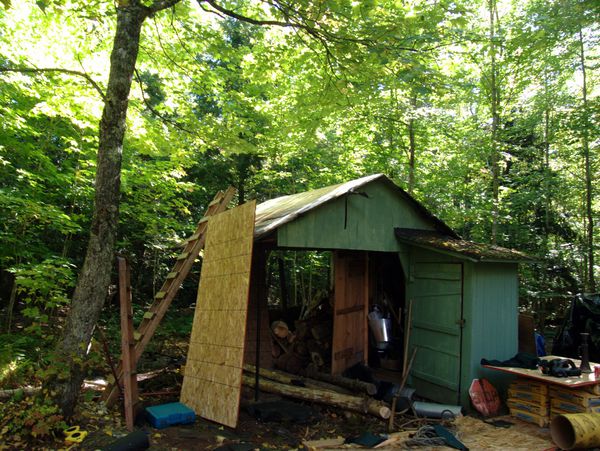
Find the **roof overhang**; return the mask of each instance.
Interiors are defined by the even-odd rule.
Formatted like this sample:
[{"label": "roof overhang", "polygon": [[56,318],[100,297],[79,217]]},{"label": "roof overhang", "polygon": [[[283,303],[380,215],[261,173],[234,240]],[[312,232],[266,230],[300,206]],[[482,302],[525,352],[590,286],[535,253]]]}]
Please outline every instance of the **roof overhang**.
[{"label": "roof overhang", "polygon": [[374,174],[347,182],[301,193],[284,196],[269,200],[257,205],[255,227],[255,240],[262,239],[280,227],[325,204],[347,195],[357,194],[360,188],[375,181],[379,181],[385,184],[408,202],[424,217],[431,221],[433,227],[441,233],[457,238],[460,238],[452,229],[434,215],[423,205],[383,174]]},{"label": "roof overhang", "polygon": [[395,228],[394,232],[398,240],[403,243],[436,252],[473,262],[504,263],[536,263],[535,259],[519,251],[498,246],[478,243],[457,238],[442,234],[434,231],[400,228]]}]

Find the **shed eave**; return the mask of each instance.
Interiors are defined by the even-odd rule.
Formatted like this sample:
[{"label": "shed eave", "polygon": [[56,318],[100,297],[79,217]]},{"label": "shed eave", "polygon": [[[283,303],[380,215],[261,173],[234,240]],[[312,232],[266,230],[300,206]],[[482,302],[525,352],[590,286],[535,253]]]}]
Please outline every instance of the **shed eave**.
[{"label": "shed eave", "polygon": [[447,250],[443,250],[436,247],[414,242],[414,241],[404,239],[397,237],[398,241],[408,245],[423,249],[437,253],[468,261],[476,263],[482,261],[480,260],[460,253]]},{"label": "shed eave", "polygon": [[479,262],[486,263],[516,263],[520,264],[523,263],[530,264],[539,263],[540,261],[541,260],[531,258],[523,257],[524,258],[504,259],[494,259],[482,257],[482,258],[478,260]]}]

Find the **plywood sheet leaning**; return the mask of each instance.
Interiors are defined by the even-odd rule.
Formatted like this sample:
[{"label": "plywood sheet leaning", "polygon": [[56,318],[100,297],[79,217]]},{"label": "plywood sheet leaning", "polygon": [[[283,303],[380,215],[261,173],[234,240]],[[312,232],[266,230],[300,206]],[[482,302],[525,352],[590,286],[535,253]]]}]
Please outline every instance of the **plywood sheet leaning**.
[{"label": "plywood sheet leaning", "polygon": [[209,221],[197,301],[180,400],[192,408],[199,416],[231,427],[236,427],[238,417],[250,279],[254,232],[255,200],[212,217]]}]

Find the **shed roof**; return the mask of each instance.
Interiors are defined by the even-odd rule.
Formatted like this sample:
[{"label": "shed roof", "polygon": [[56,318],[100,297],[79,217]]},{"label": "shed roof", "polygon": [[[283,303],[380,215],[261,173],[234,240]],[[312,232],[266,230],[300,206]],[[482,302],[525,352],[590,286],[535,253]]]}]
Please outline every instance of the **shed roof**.
[{"label": "shed roof", "polygon": [[269,200],[258,205],[256,209],[255,234],[255,240],[262,237],[281,226],[324,204],[356,191],[367,184],[377,181],[384,183],[391,187],[402,197],[407,201],[423,216],[430,220],[436,229],[447,236],[455,238],[460,238],[452,229],[426,209],[425,207],[383,174],[375,174],[347,182],[296,194],[284,196]]},{"label": "shed roof", "polygon": [[494,245],[490,245],[463,240],[440,233],[431,231],[401,228],[394,228],[396,237],[401,241],[406,243],[436,251],[441,251],[477,262],[487,261],[488,262],[531,262],[536,261],[531,257],[519,251]]}]

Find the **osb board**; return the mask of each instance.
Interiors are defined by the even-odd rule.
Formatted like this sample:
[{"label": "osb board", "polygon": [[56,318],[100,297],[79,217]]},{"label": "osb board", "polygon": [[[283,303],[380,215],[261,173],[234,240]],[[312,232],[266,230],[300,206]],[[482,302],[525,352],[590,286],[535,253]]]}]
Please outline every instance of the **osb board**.
[{"label": "osb board", "polygon": [[254,228],[255,202],[253,201],[211,217],[208,223],[206,240],[197,301],[180,400],[202,417],[232,427],[236,427],[238,417],[246,322],[251,269]]}]

